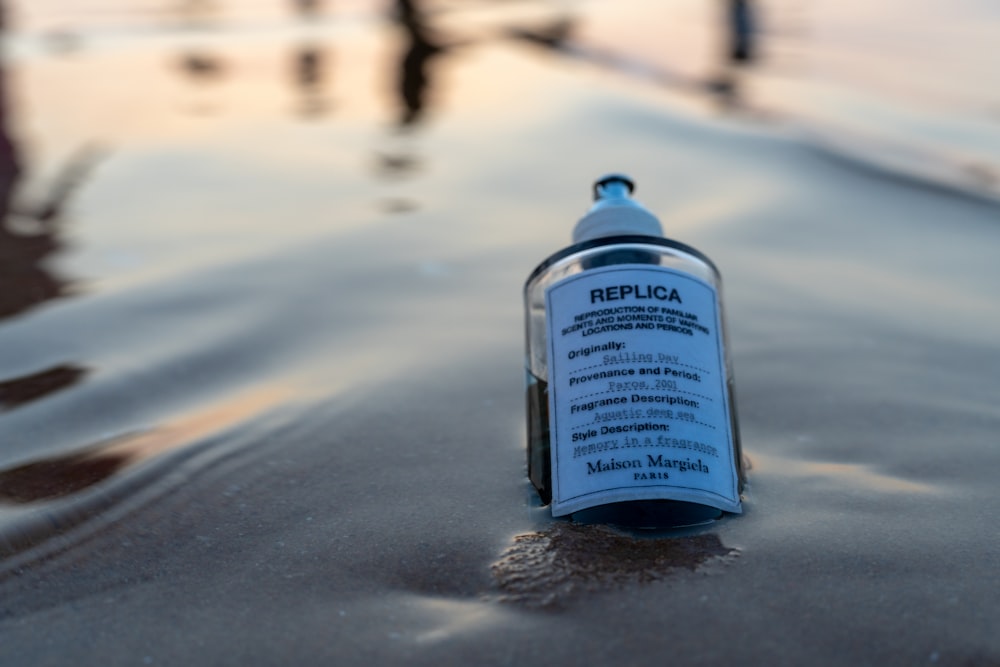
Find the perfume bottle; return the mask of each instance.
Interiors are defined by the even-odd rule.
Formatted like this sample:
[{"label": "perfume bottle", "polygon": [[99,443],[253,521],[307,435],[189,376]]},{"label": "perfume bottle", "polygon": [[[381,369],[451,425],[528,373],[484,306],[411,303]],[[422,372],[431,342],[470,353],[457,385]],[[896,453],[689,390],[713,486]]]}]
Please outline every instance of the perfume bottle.
[{"label": "perfume bottle", "polygon": [[526,335],[528,474],[543,503],[550,504],[553,516],[642,528],[671,528],[706,523],[728,513],[740,513],[743,473],[732,377],[720,292],[721,275],[707,256],[689,246],[663,237],[660,221],[631,197],[635,185],[626,175],[610,174],[594,183],[594,204],[574,228],[571,245],[547,258],[532,271],[524,287]]}]

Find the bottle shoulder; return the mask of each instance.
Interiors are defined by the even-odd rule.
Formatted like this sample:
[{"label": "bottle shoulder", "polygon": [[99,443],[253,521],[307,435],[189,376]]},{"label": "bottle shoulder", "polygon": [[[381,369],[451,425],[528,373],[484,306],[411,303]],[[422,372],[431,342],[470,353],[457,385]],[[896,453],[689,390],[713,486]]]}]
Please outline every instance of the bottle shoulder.
[{"label": "bottle shoulder", "polygon": [[[554,272],[559,272],[560,268],[572,266],[585,258],[591,260],[591,264],[602,257],[617,254],[624,258],[640,253],[647,253],[653,256],[659,255],[678,260],[690,261],[712,275],[715,281],[722,280],[718,269],[709,257],[692,246],[667,238],[637,235],[624,235],[599,238],[574,244],[557,251],[539,263],[529,275],[525,283],[525,291]],[[628,258],[620,261],[613,260],[607,263],[629,263]]]}]

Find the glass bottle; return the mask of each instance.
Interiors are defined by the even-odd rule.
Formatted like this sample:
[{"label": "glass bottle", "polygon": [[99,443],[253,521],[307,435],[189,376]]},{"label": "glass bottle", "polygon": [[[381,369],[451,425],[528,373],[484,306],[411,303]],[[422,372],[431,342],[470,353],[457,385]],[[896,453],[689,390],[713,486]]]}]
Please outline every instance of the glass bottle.
[{"label": "glass bottle", "polygon": [[631,197],[635,184],[626,176],[611,173],[594,184],[595,203],[573,230],[573,244],[547,258],[531,273],[524,287],[526,335],[528,475],[544,504],[551,504],[552,516],[644,528],[665,528],[701,524],[720,517],[725,512],[740,513],[743,475],[733,384],[720,293],[721,274],[707,256],[690,246],[664,238],[659,220]]}]

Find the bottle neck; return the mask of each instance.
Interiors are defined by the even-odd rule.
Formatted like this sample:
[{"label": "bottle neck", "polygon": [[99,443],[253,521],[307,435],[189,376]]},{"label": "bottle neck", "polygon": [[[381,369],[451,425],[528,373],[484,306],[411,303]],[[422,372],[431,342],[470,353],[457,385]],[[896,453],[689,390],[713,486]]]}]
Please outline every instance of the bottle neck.
[{"label": "bottle neck", "polygon": [[663,237],[662,227],[658,219],[644,207],[630,196],[635,188],[633,181],[628,176],[613,172],[596,181],[593,187],[595,202],[585,216],[579,220],[574,228],[572,237],[574,244],[612,236],[628,236],[632,235],[658,237]]}]

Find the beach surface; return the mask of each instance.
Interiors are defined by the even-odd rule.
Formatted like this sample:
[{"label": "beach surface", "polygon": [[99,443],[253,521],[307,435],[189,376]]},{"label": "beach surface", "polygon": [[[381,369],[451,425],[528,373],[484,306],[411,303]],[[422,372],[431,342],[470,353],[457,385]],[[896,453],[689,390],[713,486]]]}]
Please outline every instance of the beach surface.
[{"label": "beach surface", "polygon": [[[0,665],[268,664],[540,664],[1000,665],[1000,535],[990,518],[1000,510],[1000,72],[1000,9],[986,1],[759,3],[754,58],[738,64],[727,59],[722,6],[683,1],[424,3],[407,13],[393,3],[75,2],[6,3],[0,107],[4,219],[0,227]],[[526,481],[522,283],[538,262],[568,244],[571,227],[589,206],[592,180],[612,170],[628,173],[669,236],[705,252],[721,268],[744,454],[749,462],[743,514],[684,531],[633,533],[553,519]]]}]

